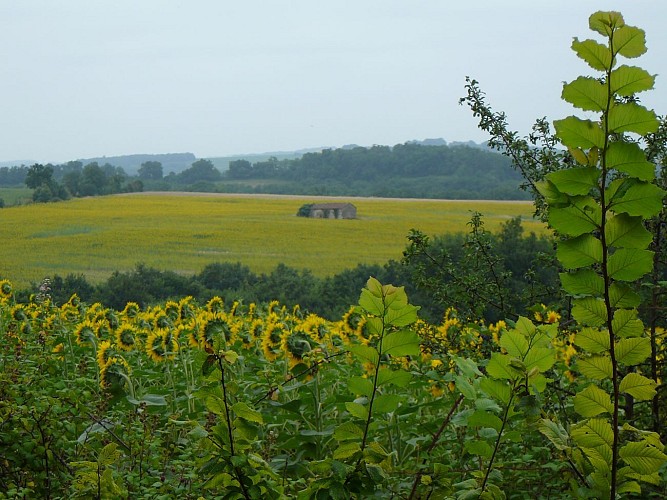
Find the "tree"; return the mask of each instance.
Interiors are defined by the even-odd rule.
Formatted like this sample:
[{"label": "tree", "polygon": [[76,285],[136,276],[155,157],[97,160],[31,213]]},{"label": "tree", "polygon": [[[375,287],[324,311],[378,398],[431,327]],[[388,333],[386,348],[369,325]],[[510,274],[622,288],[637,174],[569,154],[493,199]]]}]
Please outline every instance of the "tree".
[{"label": "tree", "polygon": [[183,171],[177,177],[179,181],[184,184],[191,184],[200,181],[209,181],[214,182],[221,179],[221,175],[220,171],[216,169],[211,161],[205,159],[201,159],[194,162],[190,168]]},{"label": "tree", "polygon": [[31,189],[35,189],[44,184],[48,186],[53,183],[53,174],[54,170],[51,165],[33,164],[28,170],[25,180],[26,186]]},{"label": "tree", "polygon": [[161,162],[157,161],[147,161],[142,163],[138,170],[138,174],[141,179],[148,180],[161,180],[163,177],[163,168]]}]

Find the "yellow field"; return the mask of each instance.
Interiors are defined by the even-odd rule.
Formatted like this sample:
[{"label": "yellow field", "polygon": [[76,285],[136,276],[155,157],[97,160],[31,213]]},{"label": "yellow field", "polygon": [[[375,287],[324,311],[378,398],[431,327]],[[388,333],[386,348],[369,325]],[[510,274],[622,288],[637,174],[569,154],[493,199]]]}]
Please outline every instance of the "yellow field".
[{"label": "yellow field", "polygon": [[196,274],[207,264],[215,262],[241,262],[257,273],[270,272],[279,262],[297,268],[307,268],[320,277],[334,274],[358,264],[381,264],[391,259],[400,259],[407,242],[406,237],[412,227],[431,235],[466,231],[472,210],[482,212],[488,230],[496,230],[501,222],[518,215],[523,217],[526,231],[543,232],[543,226],[532,218],[533,205],[528,202],[508,202],[375,199],[371,198],[332,198],[325,201],[346,201],[357,205],[357,220],[326,220],[295,217],[301,204],[322,201],[319,197],[311,197],[141,193],[135,194],[70,200],[65,202],[11,207],[0,210],[0,277],[8,278],[20,287],[54,274],[83,273],[92,283],[104,280],[115,270],[128,271],[140,263],[162,270],[171,270],[186,274]]}]

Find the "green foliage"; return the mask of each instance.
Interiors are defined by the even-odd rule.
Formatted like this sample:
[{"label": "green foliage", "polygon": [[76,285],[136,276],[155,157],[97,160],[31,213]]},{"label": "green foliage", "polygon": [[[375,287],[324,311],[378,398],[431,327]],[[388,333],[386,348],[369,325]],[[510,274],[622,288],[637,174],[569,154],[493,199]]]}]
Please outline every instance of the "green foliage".
[{"label": "green foliage", "polygon": [[[619,298],[626,282],[635,282],[652,270],[654,253],[646,249],[653,239],[643,224],[661,211],[664,191],[654,184],[654,168],[635,141],[627,133],[641,136],[657,131],[659,123],[654,112],[646,109],[632,98],[635,93],[653,88],[653,77],[641,68],[618,65],[619,56],[634,58],[646,52],[643,30],[626,25],[618,12],[597,12],[590,17],[589,26],[605,38],[605,45],[592,40],[573,41],[573,50],[592,68],[603,73],[598,79],[582,77],[564,85],[562,97],[580,110],[599,112],[599,120],[570,117],[554,122],[557,137],[567,147],[578,165],[549,174],[535,185],[549,205],[548,221],[561,235],[556,254],[567,272],[561,275],[565,290],[573,295],[572,317],[587,328],[578,335],[577,345],[584,349],[577,362],[578,371],[592,381],[577,393],[573,399],[574,411],[584,418],[570,427],[571,448],[559,437],[557,447],[567,451],[578,468],[587,474],[584,485],[596,495],[615,498],[618,493],[642,491],[637,480],[648,480],[667,460],[659,440],[642,438],[638,442],[621,433],[620,398],[625,395],[639,401],[654,399],[657,382],[633,370],[650,356],[651,347],[636,309],[637,301]],[[552,439],[554,424],[544,424],[543,431]]]}]

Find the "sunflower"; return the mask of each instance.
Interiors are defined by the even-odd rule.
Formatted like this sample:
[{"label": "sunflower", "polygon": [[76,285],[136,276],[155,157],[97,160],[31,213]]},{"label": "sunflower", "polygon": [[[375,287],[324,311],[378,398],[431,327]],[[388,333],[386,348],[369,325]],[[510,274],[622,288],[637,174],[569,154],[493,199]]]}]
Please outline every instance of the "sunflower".
[{"label": "sunflower", "polygon": [[180,307],[178,303],[174,301],[167,301],[164,307],[164,312],[169,319],[173,322],[177,321],[180,317]]},{"label": "sunflower", "polygon": [[280,345],[283,332],[282,326],[278,323],[268,323],[263,332],[261,346],[265,357],[268,361],[272,361],[276,360],[278,356],[276,351]]},{"label": "sunflower", "polygon": [[179,302],[179,316],[182,321],[187,319],[191,319],[195,317],[196,313],[196,309],[194,303],[193,305],[194,299],[191,295],[183,298]]},{"label": "sunflower", "polygon": [[200,341],[207,349],[214,349],[216,344],[216,340],[224,345],[231,341],[231,329],[226,317],[223,313],[209,313],[204,319],[200,329]]},{"label": "sunflower", "polygon": [[314,341],[318,343],[323,341],[328,332],[326,320],[315,314],[310,314],[299,324],[298,329],[306,334]]},{"label": "sunflower", "polygon": [[128,302],[125,307],[121,313],[123,315],[128,318],[136,318],[138,314],[139,314],[141,310],[139,305],[135,302]]},{"label": "sunflower", "polygon": [[61,306],[60,311],[60,316],[63,321],[72,322],[76,321],[79,317],[80,313],[78,306],[75,305],[68,302]]},{"label": "sunflower", "polygon": [[85,320],[77,326],[74,332],[76,339],[77,344],[82,345],[91,345],[95,341],[96,337],[96,329],[94,324],[89,320]]},{"label": "sunflower", "polygon": [[0,280],[0,298],[10,298],[12,294],[13,289],[12,285],[10,281],[6,279],[2,279],[4,280]]},{"label": "sunflower", "polygon": [[135,329],[131,324],[127,323],[122,323],[115,333],[116,344],[119,348],[124,351],[130,351],[136,346],[137,342],[137,333]]},{"label": "sunflower", "polygon": [[15,321],[20,322],[27,320],[28,318],[24,304],[18,304],[11,308],[10,312],[11,316]]},{"label": "sunflower", "polygon": [[163,310],[158,310],[155,314],[153,318],[153,323],[154,329],[163,329],[173,327],[173,322],[169,315]]},{"label": "sunflower", "polygon": [[115,353],[115,350],[112,345],[110,341],[105,340],[98,345],[96,358],[99,367],[102,368]]},{"label": "sunflower", "polygon": [[100,386],[104,389],[108,389],[117,386],[122,386],[127,382],[126,378],[131,374],[131,369],[128,363],[121,357],[114,356],[109,358],[104,366],[100,367]]},{"label": "sunflower", "polygon": [[282,353],[286,356],[290,369],[304,361],[304,356],[312,350],[311,346],[308,340],[308,336],[300,332],[290,332],[285,330],[281,336],[280,349]]},{"label": "sunflower", "polygon": [[162,329],[151,333],[148,337],[145,344],[145,349],[147,354],[153,361],[157,363],[173,359],[178,348],[178,345],[170,331],[166,329]]},{"label": "sunflower", "polygon": [[215,296],[209,300],[206,305],[207,310],[212,313],[222,313],[224,310],[224,301],[220,296]]}]

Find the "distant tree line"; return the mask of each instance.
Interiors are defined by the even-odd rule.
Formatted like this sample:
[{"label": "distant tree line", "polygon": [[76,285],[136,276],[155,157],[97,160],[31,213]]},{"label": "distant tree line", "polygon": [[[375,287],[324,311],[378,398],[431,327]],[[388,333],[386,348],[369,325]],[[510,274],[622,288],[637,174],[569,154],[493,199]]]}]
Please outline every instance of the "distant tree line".
[{"label": "distant tree line", "polygon": [[[450,234],[433,238],[429,243],[429,253],[438,256],[436,260],[424,260],[424,253],[417,255],[412,246],[407,248],[402,262],[392,260],[382,265],[359,265],[330,277],[322,278],[314,276],[310,270],[298,270],[280,263],[272,272],[257,274],[241,263],[218,262],[209,264],[198,274],[186,276],[167,270],[158,270],[139,263],[132,271],[116,271],[103,283],[93,285],[81,274],[51,277],[52,298],[58,304],[65,303],[74,292],[87,303],[98,302],[121,310],[128,301],[136,302],[143,307],[189,295],[204,303],[216,295],[228,302],[236,301],[263,303],[275,300],[290,307],[298,304],[305,311],[315,312],[329,319],[337,319],[358,301],[359,292],[371,275],[383,282],[404,284],[412,301],[421,306],[420,317],[432,321],[440,321],[447,307],[455,307],[464,315],[476,306],[482,316],[490,320],[498,317],[499,312],[488,304],[495,302],[494,296],[504,296],[508,306],[522,312],[537,302],[551,303],[555,300],[559,288],[552,240],[531,234],[524,238],[519,218],[507,222],[498,234],[484,233],[482,242],[480,234]],[[470,257],[480,243],[484,244],[484,254],[493,256],[493,273],[504,278],[493,291],[483,283],[491,281],[487,262],[475,262]],[[445,280],[437,293],[424,282],[425,275]],[[470,286],[476,286],[485,292],[488,303],[471,298]],[[39,285],[34,285],[32,289],[23,291],[24,296],[34,293]],[[461,283],[461,276],[471,276],[466,283]]]},{"label": "distant tree line", "polygon": [[467,199],[528,199],[528,195],[518,190],[522,176],[512,169],[511,162],[507,157],[478,147],[460,146],[426,146],[410,143],[393,146],[356,147],[349,149],[326,149],[319,153],[308,153],[297,159],[278,160],[274,157],[254,163],[244,160],[232,161],[224,175],[225,180],[235,181],[236,188],[253,186],[253,192],[271,192],[284,194],[343,195],[390,197],[410,197]]},{"label": "distant tree line", "polygon": [[96,162],[84,165],[78,160],[60,165],[40,165],[0,168],[0,186],[14,186],[29,182],[29,186],[35,189],[34,201],[50,201],[72,196],[93,196],[128,191],[184,191],[262,193],[312,195],[361,196],[448,199],[529,199],[529,194],[518,189],[523,179],[512,167],[510,160],[505,156],[479,147],[438,145],[434,146],[407,143],[394,146],[357,147],[325,150],[315,153],[307,153],[296,159],[278,159],[274,157],[252,163],[243,159],[231,161],[227,171],[221,173],[210,160],[200,159],[193,162],[190,167],[178,173],[171,172],[165,174],[163,165],[159,161],[151,160],[142,163],[135,176],[128,176],[122,168],[106,163],[101,166]]}]

